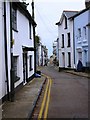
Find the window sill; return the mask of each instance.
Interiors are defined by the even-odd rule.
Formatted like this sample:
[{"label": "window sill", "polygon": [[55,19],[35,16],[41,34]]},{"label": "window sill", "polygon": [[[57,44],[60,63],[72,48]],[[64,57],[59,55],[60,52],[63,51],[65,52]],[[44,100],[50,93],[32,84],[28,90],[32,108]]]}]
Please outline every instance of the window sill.
[{"label": "window sill", "polygon": [[70,48],[72,46],[66,46]]},{"label": "window sill", "polygon": [[85,39],[84,38],[83,43],[87,42],[87,39]]},{"label": "window sill", "polygon": [[69,68],[71,68],[71,65],[66,66]]},{"label": "window sill", "polygon": [[32,40],[32,38],[28,38],[31,40]]},{"label": "window sill", "polygon": [[19,31],[13,28],[11,29],[14,30],[16,32],[17,32]]},{"label": "window sill", "polygon": [[29,70],[30,72],[34,69],[33,68]]},{"label": "window sill", "polygon": [[81,44],[81,41],[76,42],[79,44]]},{"label": "window sill", "polygon": [[16,76],[15,78],[15,82],[19,81],[20,79],[20,77]]}]

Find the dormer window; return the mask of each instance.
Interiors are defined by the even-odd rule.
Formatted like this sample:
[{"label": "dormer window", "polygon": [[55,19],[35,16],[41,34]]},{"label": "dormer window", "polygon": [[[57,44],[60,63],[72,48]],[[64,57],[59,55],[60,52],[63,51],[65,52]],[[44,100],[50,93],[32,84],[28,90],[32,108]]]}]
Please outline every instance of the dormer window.
[{"label": "dormer window", "polygon": [[65,15],[65,29],[67,29],[67,17]]}]

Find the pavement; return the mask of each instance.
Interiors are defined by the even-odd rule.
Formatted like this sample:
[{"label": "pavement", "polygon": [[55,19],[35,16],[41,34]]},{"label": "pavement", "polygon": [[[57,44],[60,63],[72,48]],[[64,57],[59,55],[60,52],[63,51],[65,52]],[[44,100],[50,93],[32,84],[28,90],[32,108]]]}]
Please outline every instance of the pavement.
[{"label": "pavement", "polygon": [[[80,76],[88,78],[90,78],[90,73],[82,72],[77,72],[73,70],[63,70],[64,72],[73,74],[74,75]],[[57,66],[54,67],[54,68],[59,71],[59,67]]]},{"label": "pavement", "polygon": [[31,81],[28,83],[16,93],[15,94],[15,98],[14,102],[6,101],[8,102],[3,103],[2,108],[2,120],[10,120],[8,119],[12,120],[15,119],[19,120],[21,119],[25,120],[29,120],[29,118],[31,118],[32,113],[34,109],[36,103],[39,97],[40,93],[42,89],[42,87],[45,81],[45,77],[43,76],[40,77],[42,78],[35,78]]}]

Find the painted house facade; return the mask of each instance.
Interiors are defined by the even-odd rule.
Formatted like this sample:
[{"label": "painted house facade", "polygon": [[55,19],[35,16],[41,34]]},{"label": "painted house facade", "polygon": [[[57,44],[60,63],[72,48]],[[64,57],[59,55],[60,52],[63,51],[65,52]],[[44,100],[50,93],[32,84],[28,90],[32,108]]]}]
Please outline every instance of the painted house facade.
[{"label": "painted house facade", "polygon": [[90,62],[89,54],[89,50],[88,50],[90,43],[90,9],[89,7],[85,9],[79,12],[79,13],[72,17],[74,21],[74,34],[75,48],[75,54],[74,52],[75,56],[75,65],[77,68],[77,64],[79,60],[80,60],[85,68],[88,67],[88,63]]},{"label": "painted house facade", "polygon": [[41,49],[42,43],[39,43],[39,44],[36,49],[36,56],[37,66],[41,66]]},{"label": "painted house facade", "polygon": [[58,25],[58,31],[59,45],[59,70],[65,68],[69,68],[71,69],[72,68],[73,70],[74,66],[74,52],[73,45],[74,47],[73,42],[73,20],[71,20],[68,18],[76,14],[78,12],[76,11],[63,11],[62,15],[59,22],[55,24]]},{"label": "painted house facade", "polygon": [[48,62],[48,48],[47,50],[46,46],[42,45],[41,48],[41,66],[46,66]]},{"label": "painted house facade", "polygon": [[[1,16],[0,19],[2,19],[2,20],[0,20],[0,26],[2,28],[1,34],[2,38],[0,38],[2,44],[2,46],[0,46],[0,50],[2,48],[1,52],[2,51],[0,59],[0,68],[2,69],[0,71],[2,71],[2,80],[0,80],[1,83],[0,85],[0,90],[2,86],[2,94],[0,93],[0,100],[5,98],[6,95],[9,94],[10,92],[12,92],[12,81],[14,81],[14,83],[13,83],[13,89],[17,89],[19,86],[25,85],[29,81],[34,77],[34,73],[35,73],[35,64],[34,64],[34,52],[35,52],[35,49],[34,49],[34,34],[33,31],[35,29],[36,24],[32,18],[29,12],[27,11],[26,6],[23,3],[18,2],[15,2],[11,4],[10,2],[6,2],[6,3],[0,2],[0,12],[1,14],[0,15]],[[11,73],[12,66],[13,66],[14,79],[12,80]],[[10,13],[12,13],[12,17]],[[3,60],[3,64],[1,64]],[[11,65],[13,61],[13,65]],[[11,53],[13,56],[11,56]],[[11,47],[11,45],[13,46]],[[11,12],[12,9],[12,12]]]}]

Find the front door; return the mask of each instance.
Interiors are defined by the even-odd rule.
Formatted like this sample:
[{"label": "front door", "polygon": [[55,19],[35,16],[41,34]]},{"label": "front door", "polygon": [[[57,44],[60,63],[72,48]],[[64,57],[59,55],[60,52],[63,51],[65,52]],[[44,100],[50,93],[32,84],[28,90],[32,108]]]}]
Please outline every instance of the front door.
[{"label": "front door", "polygon": [[24,52],[23,55],[23,83],[25,84],[27,81],[27,76],[28,78],[27,71],[27,52]]}]

